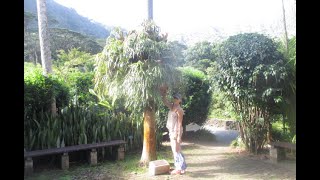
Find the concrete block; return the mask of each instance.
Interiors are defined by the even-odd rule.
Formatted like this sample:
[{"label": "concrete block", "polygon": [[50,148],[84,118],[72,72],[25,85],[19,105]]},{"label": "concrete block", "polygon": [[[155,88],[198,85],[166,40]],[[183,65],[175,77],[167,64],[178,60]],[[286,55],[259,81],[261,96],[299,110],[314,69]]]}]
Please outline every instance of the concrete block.
[{"label": "concrete block", "polygon": [[33,172],[33,162],[32,158],[27,158],[25,161],[25,175],[31,175]]},{"label": "concrete block", "polygon": [[92,149],[89,155],[89,164],[92,165],[96,165],[97,163],[97,153],[96,149]]},{"label": "concrete block", "polygon": [[118,153],[117,160],[123,160],[124,158],[124,151],[125,153],[124,146],[123,148],[122,146],[118,148]]},{"label": "concrete block", "polygon": [[65,170],[69,168],[69,158],[68,153],[64,153],[61,157],[61,169]]},{"label": "concrete block", "polygon": [[165,160],[156,160],[154,161],[150,161],[149,164],[149,175],[155,175],[169,173],[170,169],[170,164]]},{"label": "concrete block", "polygon": [[281,148],[277,148],[271,147],[270,152],[270,158],[272,162],[276,163],[280,161],[280,160],[284,160],[286,156],[285,153],[285,149]]}]

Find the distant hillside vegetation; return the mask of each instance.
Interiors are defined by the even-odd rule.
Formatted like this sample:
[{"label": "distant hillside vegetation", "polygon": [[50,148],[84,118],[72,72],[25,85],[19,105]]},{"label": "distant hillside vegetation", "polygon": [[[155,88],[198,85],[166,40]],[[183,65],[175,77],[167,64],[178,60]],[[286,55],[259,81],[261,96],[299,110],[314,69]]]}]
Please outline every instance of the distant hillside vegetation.
[{"label": "distant hillside vegetation", "polygon": [[[52,28],[62,28],[67,29],[87,35],[92,37],[101,39],[105,39],[109,36],[111,27],[108,29],[101,24],[96,22],[91,21],[87,18],[80,15],[73,9],[63,6],[57,3],[53,0],[47,0],[47,6],[48,26]],[[24,0],[24,6],[25,16],[27,13],[29,17],[27,25],[29,30],[38,28],[37,23],[37,13],[36,0]]]}]

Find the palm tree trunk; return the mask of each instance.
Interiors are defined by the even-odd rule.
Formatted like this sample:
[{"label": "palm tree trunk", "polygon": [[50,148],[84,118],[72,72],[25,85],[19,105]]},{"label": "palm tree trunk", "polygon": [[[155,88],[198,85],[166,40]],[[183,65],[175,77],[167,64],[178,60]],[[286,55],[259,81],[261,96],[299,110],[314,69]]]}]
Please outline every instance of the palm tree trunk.
[{"label": "palm tree trunk", "polygon": [[[46,9],[46,0],[37,0],[38,21],[39,37],[40,43],[41,59],[43,70],[43,72],[44,76],[48,76],[48,74],[52,73],[52,64],[50,46],[47,18]],[[51,97],[52,101],[51,108],[51,113],[56,116],[56,105],[55,96]]]},{"label": "palm tree trunk", "polygon": [[43,70],[44,75],[46,76],[51,73],[52,73],[52,65],[51,58],[50,43],[49,38],[47,21],[46,6],[46,1],[44,0],[37,0],[38,20],[39,38],[40,42],[41,58],[41,59]]},{"label": "palm tree trunk", "polygon": [[285,13],[285,9],[283,0],[282,0],[282,4],[283,16],[284,29],[285,33],[285,43],[286,49],[286,53],[287,55],[289,50],[288,47],[289,49],[288,44],[288,38],[287,29],[286,22]]},{"label": "palm tree trunk", "polygon": [[150,105],[144,109],[144,127],[143,146],[142,155],[140,161],[140,163],[144,166],[148,164],[149,162],[157,159],[156,154],[156,137],[155,132],[156,134],[155,112],[154,103],[149,103],[152,105]]},{"label": "palm tree trunk", "polygon": [[268,121],[267,124],[267,141],[269,144],[273,141],[272,136],[272,125],[270,121]]},{"label": "palm tree trunk", "polygon": [[147,1],[148,9],[148,20],[153,20],[153,0],[147,0],[148,2]]}]

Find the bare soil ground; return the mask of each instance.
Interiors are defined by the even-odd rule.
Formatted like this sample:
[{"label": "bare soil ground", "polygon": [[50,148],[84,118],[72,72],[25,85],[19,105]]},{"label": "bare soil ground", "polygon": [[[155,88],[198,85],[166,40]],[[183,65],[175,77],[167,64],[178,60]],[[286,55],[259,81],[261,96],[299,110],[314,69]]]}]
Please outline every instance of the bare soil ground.
[{"label": "bare soil ground", "polygon": [[[149,176],[147,172],[142,174],[130,174],[122,178],[125,179],[218,179],[224,180],[229,179],[244,179],[248,180],[252,179],[287,179],[289,180],[296,179],[296,161],[293,159],[283,161],[277,164],[271,163],[267,154],[259,155],[256,156],[248,154],[238,149],[234,149],[223,143],[201,142],[203,143],[195,142],[186,142],[182,144],[183,152],[185,155],[186,161],[188,166],[186,174],[182,175],[171,175],[167,174],[154,176]],[[165,143],[163,144],[169,147],[169,143]],[[173,167],[172,163],[170,167]]]}]

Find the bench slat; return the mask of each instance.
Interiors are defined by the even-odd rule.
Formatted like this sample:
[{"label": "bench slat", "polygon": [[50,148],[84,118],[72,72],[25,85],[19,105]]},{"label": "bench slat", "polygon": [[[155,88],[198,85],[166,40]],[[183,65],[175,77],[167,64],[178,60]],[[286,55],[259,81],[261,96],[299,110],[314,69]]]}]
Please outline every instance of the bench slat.
[{"label": "bench slat", "polygon": [[290,149],[295,150],[296,150],[296,144],[291,143],[287,142],[281,142],[277,141],[275,142],[271,142],[270,145],[276,147],[281,147]]},{"label": "bench slat", "polygon": [[90,149],[94,149],[96,148],[112,146],[126,144],[126,141],[122,140],[116,140],[114,141],[110,141],[97,143],[91,144],[84,144],[72,146],[69,146],[60,148],[56,148],[39,150],[24,152],[24,158],[29,157],[33,157],[45,155],[54,154],[65,153],[75,151]]}]

